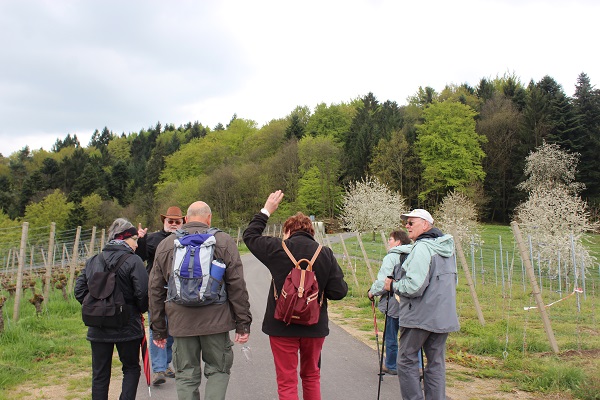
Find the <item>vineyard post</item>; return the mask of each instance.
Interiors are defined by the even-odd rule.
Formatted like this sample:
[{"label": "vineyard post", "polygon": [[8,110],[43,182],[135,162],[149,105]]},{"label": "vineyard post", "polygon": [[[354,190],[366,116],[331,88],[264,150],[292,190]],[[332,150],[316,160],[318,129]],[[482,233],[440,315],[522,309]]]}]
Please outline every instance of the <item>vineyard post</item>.
[{"label": "vineyard post", "polygon": [[45,284],[43,297],[44,295],[44,306],[47,307],[49,299],[51,280],[52,271],[54,262],[54,246],[56,226],[55,222],[51,222],[48,250],[48,255],[45,265],[46,263]]},{"label": "vineyard post", "polygon": [[467,261],[463,251],[461,243],[456,231],[457,230],[452,230],[452,236],[454,237],[454,241],[457,253],[464,271],[470,291],[478,317],[480,323],[483,327],[485,324],[485,320],[480,306],[471,275]]},{"label": "vineyard post", "polygon": [[332,247],[331,242],[327,234],[324,235],[326,242],[327,246],[330,248]]},{"label": "vineyard post", "polygon": [[517,222],[514,221],[510,224],[515,238],[529,278],[532,288],[533,295],[536,301],[537,307],[541,316],[546,334],[552,348],[555,354],[559,353],[558,347],[551,325],[549,318],[546,311],[546,307],[543,301],[537,282],[533,265],[527,253],[527,249],[525,245]]},{"label": "vineyard post", "polygon": [[366,263],[371,280],[371,282],[375,281],[375,277],[374,277],[370,263],[370,261],[366,252],[363,242],[361,238],[361,234],[358,232],[356,232],[356,237],[357,239],[363,255],[363,257]]},{"label": "vineyard post", "polygon": [[16,323],[19,319],[19,313],[20,305],[22,294],[22,277],[25,260],[25,253],[27,244],[28,230],[29,222],[23,222],[19,256],[18,261],[18,268],[16,286],[14,307],[13,314],[13,319]]},{"label": "vineyard post", "polygon": [[105,229],[102,229],[101,234],[100,249],[102,250],[104,248],[105,238]]},{"label": "vineyard post", "polygon": [[77,229],[74,243],[73,248],[73,252],[71,258],[69,277],[67,288],[67,292],[68,294],[72,293],[74,280],[75,270],[78,262],[79,248],[79,243],[81,232],[81,226],[78,226]]},{"label": "vineyard post", "polygon": [[93,256],[94,254],[95,243],[96,237],[96,226],[93,226],[92,229],[90,242],[89,249],[88,258]]},{"label": "vineyard post", "polygon": [[6,262],[6,269],[7,275],[9,272],[9,268],[12,255],[12,248],[9,248],[9,249]]},{"label": "vineyard post", "polygon": [[339,234],[340,240],[343,250],[345,258],[347,261],[347,266],[350,270],[352,274],[357,290],[357,292],[360,288],[356,275],[355,271],[350,260],[349,254],[346,247],[344,239],[342,234]]},{"label": "vineyard post", "polygon": [[30,275],[33,271],[34,257],[34,252],[35,252],[33,244],[31,247],[30,245],[30,262],[29,269]]}]

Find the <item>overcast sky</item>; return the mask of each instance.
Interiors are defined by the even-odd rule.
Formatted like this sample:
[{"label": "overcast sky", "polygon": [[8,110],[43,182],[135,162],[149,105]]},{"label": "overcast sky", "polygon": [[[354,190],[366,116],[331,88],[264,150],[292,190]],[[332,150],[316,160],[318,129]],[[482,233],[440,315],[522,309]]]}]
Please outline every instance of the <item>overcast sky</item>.
[{"label": "overcast sky", "polygon": [[162,1],[50,0],[46,1],[0,0],[0,151],[5,157],[27,145],[32,149],[50,149],[55,140],[74,133],[86,147],[94,130],[106,126],[115,133],[128,133],[155,125],[157,121],[179,125],[195,121],[212,128],[219,122],[227,124],[235,112],[238,117],[256,121],[261,126],[273,119],[285,117],[299,104],[313,108],[319,103],[341,103],[372,92],[381,101],[392,100],[401,105],[423,85],[440,91],[450,83],[476,85],[481,78],[514,73],[524,83],[549,75],[562,85],[567,95],[572,96],[579,73],[587,73],[593,85],[600,86],[600,55],[597,48],[600,1],[460,0],[370,0],[312,0],[294,1],[230,0]]}]

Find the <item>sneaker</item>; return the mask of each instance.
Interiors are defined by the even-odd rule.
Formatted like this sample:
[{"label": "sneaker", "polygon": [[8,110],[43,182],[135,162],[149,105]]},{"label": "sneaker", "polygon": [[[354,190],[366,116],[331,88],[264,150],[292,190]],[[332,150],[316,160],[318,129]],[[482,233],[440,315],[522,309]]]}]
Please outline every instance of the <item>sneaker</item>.
[{"label": "sneaker", "polygon": [[166,374],[165,371],[161,371],[156,373],[155,372],[152,383],[155,386],[157,386],[165,383],[166,381],[165,376],[166,378]]},{"label": "sneaker", "polygon": [[175,378],[175,373],[171,367],[168,367],[164,372],[166,377],[169,378]]},{"label": "sneaker", "polygon": [[391,370],[389,369],[385,366],[383,366],[381,370],[387,374],[392,375],[397,375],[397,371],[395,370]]}]

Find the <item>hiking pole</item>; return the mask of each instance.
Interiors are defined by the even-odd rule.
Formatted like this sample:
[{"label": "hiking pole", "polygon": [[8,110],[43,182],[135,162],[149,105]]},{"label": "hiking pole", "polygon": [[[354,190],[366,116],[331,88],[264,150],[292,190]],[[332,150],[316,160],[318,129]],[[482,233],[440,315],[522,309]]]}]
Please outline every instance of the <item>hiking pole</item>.
[{"label": "hiking pole", "polygon": [[421,347],[421,373],[420,380],[422,381],[423,385],[423,393],[425,390],[425,379],[424,364],[425,356],[424,347]]},{"label": "hiking pole", "polygon": [[378,359],[380,358],[379,347],[378,331],[377,326],[376,314],[374,302],[375,302],[373,297],[371,300],[372,311],[373,311],[374,328],[376,340],[376,345],[378,353]]},{"label": "hiking pole", "polygon": [[385,313],[384,332],[382,343],[382,347],[380,356],[379,373],[380,378],[378,384],[378,389],[377,400],[380,400],[381,383],[383,379],[383,363],[385,344],[385,336],[387,332],[388,312],[390,300],[390,290],[387,293],[387,300]]}]

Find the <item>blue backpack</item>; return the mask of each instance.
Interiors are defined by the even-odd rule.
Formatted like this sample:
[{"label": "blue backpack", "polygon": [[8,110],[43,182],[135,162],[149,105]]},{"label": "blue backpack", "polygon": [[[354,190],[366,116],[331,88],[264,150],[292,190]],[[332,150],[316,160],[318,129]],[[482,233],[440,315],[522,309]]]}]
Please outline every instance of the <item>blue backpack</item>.
[{"label": "blue backpack", "polygon": [[187,306],[203,306],[213,304],[224,304],[227,300],[226,286],[223,279],[226,267],[225,263],[219,259],[214,259],[214,253],[216,242],[214,234],[220,230],[212,228],[205,233],[188,234],[184,231],[177,231],[174,245],[172,270],[168,281],[166,302],[171,301],[177,304]]}]

